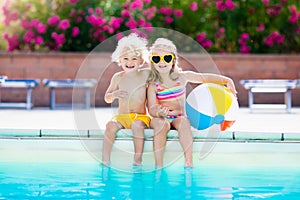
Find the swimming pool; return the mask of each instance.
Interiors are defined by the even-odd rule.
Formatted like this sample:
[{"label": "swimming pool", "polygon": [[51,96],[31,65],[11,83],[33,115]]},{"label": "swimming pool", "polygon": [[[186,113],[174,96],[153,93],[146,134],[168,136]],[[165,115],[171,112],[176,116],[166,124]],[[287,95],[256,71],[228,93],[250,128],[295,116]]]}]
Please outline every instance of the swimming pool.
[{"label": "swimming pool", "polygon": [[[296,199],[300,194],[300,162],[299,158],[300,144],[296,141],[252,140],[229,141],[225,140],[214,141],[210,140],[195,140],[194,149],[195,168],[186,170],[183,166],[183,157],[177,140],[169,140],[165,157],[167,166],[160,170],[155,170],[151,148],[152,141],[146,141],[143,167],[132,167],[132,141],[120,139],[116,141],[112,157],[112,168],[102,167],[96,157],[100,157],[101,141],[97,138],[83,138],[64,136],[66,137],[4,137],[0,139],[0,199]],[[205,146],[213,147],[207,151],[203,150]]]}]

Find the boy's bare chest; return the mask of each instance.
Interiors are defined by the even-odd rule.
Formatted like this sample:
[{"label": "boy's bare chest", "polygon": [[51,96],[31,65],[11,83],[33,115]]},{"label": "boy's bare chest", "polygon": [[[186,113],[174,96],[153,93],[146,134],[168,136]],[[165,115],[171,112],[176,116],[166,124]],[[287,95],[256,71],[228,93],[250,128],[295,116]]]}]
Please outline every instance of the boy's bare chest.
[{"label": "boy's bare chest", "polygon": [[145,89],[146,87],[146,79],[142,77],[136,76],[138,77],[125,77],[120,80],[119,85],[119,89],[126,90],[132,92],[137,91],[135,90]]}]

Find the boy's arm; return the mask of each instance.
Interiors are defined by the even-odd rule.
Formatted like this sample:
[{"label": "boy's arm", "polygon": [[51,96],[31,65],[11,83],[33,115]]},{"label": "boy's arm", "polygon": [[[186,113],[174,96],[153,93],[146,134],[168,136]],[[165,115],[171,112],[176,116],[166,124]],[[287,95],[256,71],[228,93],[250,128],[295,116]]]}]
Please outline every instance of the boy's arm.
[{"label": "boy's arm", "polygon": [[128,95],[126,91],[119,90],[119,87],[118,87],[120,79],[120,75],[119,74],[115,74],[112,78],[112,79],[108,88],[105,94],[104,99],[106,103],[111,103],[117,98],[124,98]]},{"label": "boy's arm", "polygon": [[232,79],[228,77],[221,75],[210,73],[198,73],[191,71],[186,71],[185,70],[184,75],[188,82],[197,83],[209,83],[222,84],[227,86],[231,91],[235,96],[237,92],[238,91],[236,91],[234,83]]}]

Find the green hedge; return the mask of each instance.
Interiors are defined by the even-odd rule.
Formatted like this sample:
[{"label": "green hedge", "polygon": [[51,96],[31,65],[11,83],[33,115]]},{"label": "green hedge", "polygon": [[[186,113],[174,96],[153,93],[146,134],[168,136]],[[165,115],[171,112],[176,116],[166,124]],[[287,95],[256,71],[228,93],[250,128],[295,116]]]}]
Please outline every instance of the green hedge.
[{"label": "green hedge", "polygon": [[23,50],[38,51],[90,51],[96,46],[110,36],[118,34],[120,38],[123,31],[134,30],[142,28],[150,31],[152,27],[161,27],[178,31],[189,36],[199,42],[208,52],[229,53],[300,53],[300,1],[288,0],[200,0],[196,1],[188,0],[170,0],[166,1],[154,0],[118,0],[51,0],[23,0],[21,1],[8,1],[3,5],[4,21],[5,26],[1,28],[3,32],[3,38],[7,41],[7,51]]}]

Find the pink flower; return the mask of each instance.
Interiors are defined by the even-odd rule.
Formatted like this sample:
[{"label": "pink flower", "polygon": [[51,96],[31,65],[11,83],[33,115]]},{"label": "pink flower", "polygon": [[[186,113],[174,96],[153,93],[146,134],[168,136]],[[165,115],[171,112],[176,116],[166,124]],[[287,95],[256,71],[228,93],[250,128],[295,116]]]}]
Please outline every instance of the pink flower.
[{"label": "pink flower", "polygon": [[247,33],[242,33],[239,39],[238,38],[238,42],[240,45],[240,52],[243,53],[250,53],[251,49],[251,47],[247,46],[247,42],[249,39],[249,34]]},{"label": "pink flower", "polygon": [[275,32],[271,33],[265,40],[264,43],[269,46],[273,46],[275,44],[281,44],[283,43],[285,39],[283,35],[282,35],[277,32]]},{"label": "pink flower", "polygon": [[217,1],[216,4],[216,9],[220,11],[224,11],[226,9],[231,11],[235,8],[235,4],[236,3],[232,2],[232,0],[226,0],[225,2],[221,1]]},{"label": "pink flower", "polygon": [[191,2],[189,6],[189,8],[193,11],[197,11],[198,10],[198,6],[197,2]]},{"label": "pink flower", "polygon": [[101,13],[102,15],[102,9],[100,8],[96,8],[95,10],[96,14],[100,15]]},{"label": "pink flower", "polygon": [[121,24],[123,21],[123,19],[122,18],[112,17],[110,23],[110,24],[114,29],[118,29],[121,25]]},{"label": "pink flower", "polygon": [[220,29],[215,33],[215,37],[218,38],[224,38],[225,36],[225,28],[224,27],[220,27]]},{"label": "pink flower", "polygon": [[216,4],[216,9],[219,11],[224,11],[226,7],[225,8],[225,4],[221,1],[217,1]]},{"label": "pink flower", "polygon": [[161,7],[160,10],[161,13],[165,15],[171,16],[172,14],[172,8],[170,7]]},{"label": "pink flower", "polygon": [[241,39],[246,40],[250,39],[249,38],[249,34],[247,33],[242,33],[241,38]]},{"label": "pink flower", "polygon": [[107,25],[103,26],[103,31],[107,31],[110,35],[111,34],[114,32],[114,29],[111,27]]},{"label": "pink flower", "polygon": [[71,9],[70,13],[70,17],[75,17],[77,12],[76,9]]},{"label": "pink flower", "polygon": [[264,6],[267,7],[269,6],[269,0],[262,0]]},{"label": "pink flower", "polygon": [[42,44],[43,42],[43,38],[41,36],[37,36],[35,39],[35,44],[38,45]]},{"label": "pink flower", "polygon": [[76,23],[80,23],[82,21],[82,17],[80,16],[76,18]]},{"label": "pink flower", "polygon": [[30,28],[30,22],[26,21],[27,20],[23,20],[22,19],[21,24],[24,29],[26,29]]},{"label": "pink flower", "polygon": [[24,35],[23,34],[23,39],[26,44],[28,44],[32,42],[34,40],[35,36],[35,35],[31,29],[29,29],[29,31],[28,29]]},{"label": "pink flower", "polygon": [[165,23],[170,24],[174,21],[173,20],[170,16],[166,16],[165,19]]},{"label": "pink flower", "polygon": [[48,19],[48,24],[51,26],[55,26],[59,23],[60,19],[58,15],[57,17],[56,15]]},{"label": "pink flower", "polygon": [[288,19],[291,24],[296,24],[298,20],[297,16],[289,16]]},{"label": "pink flower", "polygon": [[196,39],[199,43],[203,42],[206,38],[206,33],[198,33]]},{"label": "pink flower", "polygon": [[154,6],[151,7],[143,11],[143,16],[146,16],[147,20],[149,20],[153,19],[153,18],[155,15],[156,11],[156,7]]},{"label": "pink flower", "polygon": [[78,0],[70,0],[68,1],[72,4],[76,4]]},{"label": "pink flower", "polygon": [[40,23],[38,19],[33,19],[30,23],[30,27],[36,27],[37,24]]},{"label": "pink flower", "polygon": [[10,11],[8,7],[9,1],[6,1],[4,5],[2,7],[3,13],[5,17],[4,22],[5,25],[9,26],[10,22],[18,19],[18,14],[19,13]]},{"label": "pink flower", "polygon": [[132,2],[130,6],[130,10],[132,10],[141,9],[139,10],[143,9],[143,0],[134,0],[134,2]]},{"label": "pink flower", "polygon": [[65,20],[61,20],[58,26],[59,29],[64,30],[68,29],[70,27],[70,23],[68,19],[63,19]]},{"label": "pink flower", "polygon": [[152,32],[153,30],[152,24],[150,23],[145,23],[143,27],[144,28],[149,32]]},{"label": "pink flower", "polygon": [[298,14],[297,9],[298,8],[294,5],[292,5],[288,7],[291,14],[291,15],[296,16]]},{"label": "pink flower", "polygon": [[291,24],[296,24],[298,20],[299,18],[300,20],[300,12],[298,13],[297,14],[297,9],[295,5],[292,5],[288,7],[291,14],[292,15],[288,17],[288,21],[289,20]]},{"label": "pink flower", "polygon": [[51,36],[55,41],[57,46],[59,46],[63,45],[66,41],[64,34],[58,34],[55,32],[54,31],[51,35]]},{"label": "pink flower", "polygon": [[204,47],[203,48],[207,49],[211,47],[212,45],[212,41],[210,40],[206,40],[200,44]]},{"label": "pink flower", "polygon": [[178,18],[181,18],[183,14],[183,11],[179,9],[175,9],[177,10],[174,10],[174,16]]},{"label": "pink flower", "polygon": [[72,34],[71,32],[72,37],[77,37],[75,36],[79,35],[80,31],[78,27],[73,27],[72,30]]},{"label": "pink flower", "polygon": [[150,4],[151,2],[151,0],[145,0],[143,1],[147,4]]},{"label": "pink flower", "polygon": [[135,18],[130,18],[129,20],[125,25],[131,29],[135,29],[137,26],[137,24],[135,20],[133,19]]},{"label": "pink flower", "polygon": [[249,46],[244,45],[240,47],[240,52],[244,54],[247,54],[251,52],[251,47]]},{"label": "pink flower", "polygon": [[211,47],[212,45],[212,41],[206,38],[206,33],[198,33],[196,37],[197,42],[204,48],[206,48],[206,49]]},{"label": "pink flower", "polygon": [[131,16],[129,11],[127,10],[122,10],[121,15],[122,17],[127,18]]},{"label": "pink flower", "polygon": [[267,9],[267,14],[271,15],[273,17],[278,16],[283,8],[281,5],[276,4],[272,7]]},{"label": "pink flower", "polygon": [[91,15],[95,12],[94,11],[93,8],[89,8],[88,10],[88,14]]},{"label": "pink flower", "polygon": [[231,11],[235,8],[235,4],[236,3],[232,2],[232,0],[226,0],[225,5],[226,8]]},{"label": "pink flower", "polygon": [[20,44],[19,37],[17,34],[15,34],[11,37],[8,37],[10,36],[6,33],[2,35],[4,36],[3,37],[8,43],[7,51],[11,52],[16,49],[19,49],[20,48]]},{"label": "pink flower", "polygon": [[47,27],[47,26],[40,22],[39,23],[35,25],[35,29],[36,29],[38,33],[42,34],[46,33]]},{"label": "pink flower", "polygon": [[106,22],[106,20],[101,18],[102,17],[98,17],[94,15],[90,15],[92,16],[87,16],[86,18],[87,22],[91,24],[96,27],[104,25]]},{"label": "pink flower", "polygon": [[143,26],[145,24],[146,20],[144,18],[140,18],[137,22],[137,23],[139,26]]},{"label": "pink flower", "polygon": [[259,26],[256,27],[256,31],[260,32],[261,31],[265,30],[265,25],[262,23],[260,23]]}]

